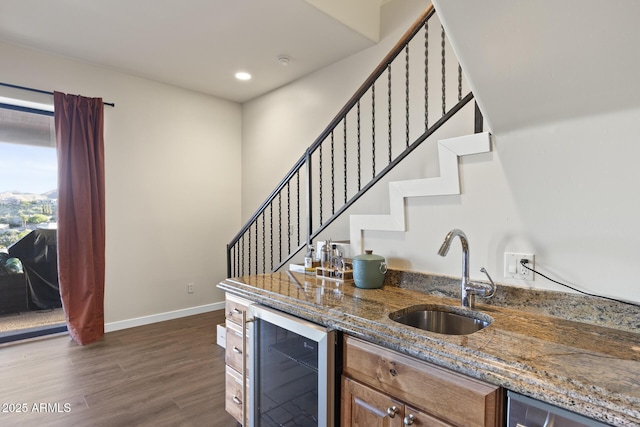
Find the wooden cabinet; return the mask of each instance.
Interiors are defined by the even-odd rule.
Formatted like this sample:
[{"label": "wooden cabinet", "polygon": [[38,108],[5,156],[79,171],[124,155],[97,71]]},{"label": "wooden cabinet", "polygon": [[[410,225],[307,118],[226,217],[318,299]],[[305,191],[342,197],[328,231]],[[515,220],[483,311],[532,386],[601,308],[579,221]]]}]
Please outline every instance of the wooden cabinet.
[{"label": "wooden cabinet", "polygon": [[247,366],[248,360],[248,344],[246,321],[248,308],[251,302],[231,295],[226,295],[226,333],[225,356],[226,370],[225,393],[225,409],[230,414],[241,424],[245,424],[246,411],[248,407],[248,394],[249,370]]},{"label": "wooden cabinet", "polygon": [[341,417],[341,426],[399,426],[406,425],[443,427],[447,426],[474,427],[503,427],[503,392],[500,388],[372,344],[347,336],[344,341]]},{"label": "wooden cabinet", "polygon": [[400,427],[406,425],[437,427],[452,427],[452,425],[433,417],[425,412],[408,405],[374,389],[343,376],[342,381],[342,413],[341,426],[364,427]]}]

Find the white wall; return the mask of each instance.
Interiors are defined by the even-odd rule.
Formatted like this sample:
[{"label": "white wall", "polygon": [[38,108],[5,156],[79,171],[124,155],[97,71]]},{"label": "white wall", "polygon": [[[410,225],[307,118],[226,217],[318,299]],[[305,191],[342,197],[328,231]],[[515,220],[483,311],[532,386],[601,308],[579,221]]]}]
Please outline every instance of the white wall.
[{"label": "white wall", "polygon": [[[460,158],[462,195],[411,198],[405,200],[407,232],[365,231],[363,245],[388,258],[390,267],[455,276],[460,276],[460,245],[456,242],[445,259],[435,254],[447,232],[453,228],[462,228],[470,239],[472,279],[486,279],[479,269],[485,266],[496,281],[507,284],[557,290],[567,290],[538,276],[533,282],[520,282],[503,278],[503,255],[505,251],[535,253],[537,267],[552,277],[589,292],[640,302],[640,290],[635,277],[640,241],[636,218],[640,218],[640,203],[635,185],[640,179],[636,158],[640,153],[637,137],[640,133],[640,110],[629,110],[557,123],[494,136],[492,152]],[[386,27],[381,44],[344,60],[243,106],[243,219],[248,217],[329,121],[424,7],[425,2],[413,1],[388,3],[382,13]],[[435,145],[432,141],[385,181],[438,176],[438,164],[434,161]],[[359,201],[348,213],[367,214],[388,214],[388,192],[384,182]],[[470,125],[459,122],[443,130],[437,139],[471,132]],[[324,235],[339,239],[347,239],[346,222],[341,220]]]},{"label": "white wall", "polygon": [[[90,65],[0,43],[0,82],[102,98],[107,102],[115,102],[115,108],[105,107],[106,233],[106,271],[105,322],[112,323],[220,302],[225,298],[214,286],[226,276],[225,245],[240,227],[241,109],[238,104]],[[195,294],[187,295],[187,283],[194,283]]]}]

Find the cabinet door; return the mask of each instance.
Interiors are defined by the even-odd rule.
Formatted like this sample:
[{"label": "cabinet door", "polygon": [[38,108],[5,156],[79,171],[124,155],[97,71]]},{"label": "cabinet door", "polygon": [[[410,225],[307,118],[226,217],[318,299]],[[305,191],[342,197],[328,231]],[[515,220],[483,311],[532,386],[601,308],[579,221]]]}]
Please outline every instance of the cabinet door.
[{"label": "cabinet door", "polygon": [[346,377],[342,377],[342,397],[341,420],[341,427],[401,427],[403,424],[403,404],[382,393],[354,381]]}]

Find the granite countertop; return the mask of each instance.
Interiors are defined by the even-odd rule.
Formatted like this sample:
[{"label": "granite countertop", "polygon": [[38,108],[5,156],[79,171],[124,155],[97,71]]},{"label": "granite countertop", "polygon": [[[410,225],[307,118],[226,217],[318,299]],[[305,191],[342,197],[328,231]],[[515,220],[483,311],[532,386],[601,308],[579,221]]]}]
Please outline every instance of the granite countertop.
[{"label": "granite countertop", "polygon": [[500,287],[494,301],[484,305],[479,297],[476,301],[476,310],[493,318],[492,325],[470,335],[455,336],[433,333],[398,324],[389,318],[390,313],[414,305],[439,304],[459,306],[459,299],[452,298],[459,290],[451,280],[433,281],[431,277],[412,274],[404,275],[390,272],[382,289],[360,289],[349,283],[341,283],[297,273],[278,272],[271,274],[227,279],[217,286],[230,293],[366,340],[400,352],[616,426],[640,426],[640,312],[635,306],[618,307],[609,302],[595,303],[591,298],[559,293],[531,292],[513,292],[513,287]]}]

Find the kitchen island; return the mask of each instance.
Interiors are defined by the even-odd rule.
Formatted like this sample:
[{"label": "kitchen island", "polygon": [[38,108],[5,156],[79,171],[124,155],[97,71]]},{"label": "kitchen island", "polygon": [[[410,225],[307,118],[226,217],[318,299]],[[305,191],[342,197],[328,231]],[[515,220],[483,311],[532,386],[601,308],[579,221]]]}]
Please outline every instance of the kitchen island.
[{"label": "kitchen island", "polygon": [[540,400],[616,426],[640,426],[640,341],[638,307],[608,302],[597,303],[593,298],[555,292],[534,291],[501,285],[495,299],[488,304],[477,302],[476,310],[493,318],[491,325],[470,335],[443,335],[412,328],[395,322],[388,317],[390,313],[415,305],[459,305],[459,299],[454,298],[459,288],[454,279],[402,272],[390,272],[382,289],[359,289],[352,284],[325,280],[308,275],[286,272],[227,279],[217,286],[231,294],[343,332],[349,335],[451,370]]}]

